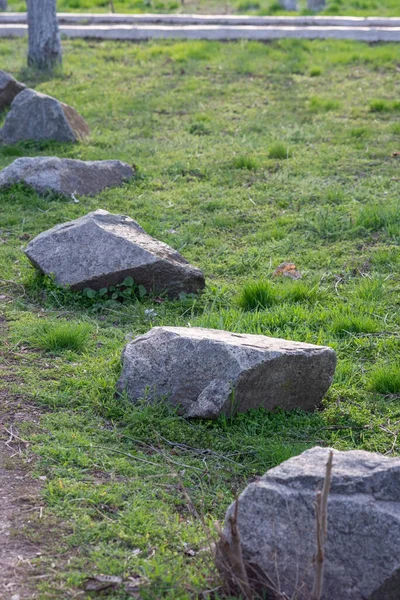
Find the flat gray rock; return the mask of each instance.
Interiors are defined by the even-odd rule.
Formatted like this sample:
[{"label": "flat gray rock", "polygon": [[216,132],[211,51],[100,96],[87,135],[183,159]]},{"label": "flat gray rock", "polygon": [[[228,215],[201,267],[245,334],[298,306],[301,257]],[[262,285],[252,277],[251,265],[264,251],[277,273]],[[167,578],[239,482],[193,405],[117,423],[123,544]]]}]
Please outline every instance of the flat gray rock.
[{"label": "flat gray rock", "polygon": [[146,334],[138,337],[126,346],[123,353],[123,369],[118,385],[119,392],[126,391],[129,398],[134,402],[146,397],[152,400],[163,397],[182,411],[185,416],[211,418],[261,407],[271,410],[277,407],[287,410],[298,408],[311,411],[318,406],[331,383],[336,365],[336,354],[331,348],[258,335],[239,334],[209,329],[176,327],[155,327]]},{"label": "flat gray rock", "polygon": [[[1,111],[11,105],[12,102],[17,95],[27,87],[24,84],[17,81],[11,75],[4,71],[0,70],[0,111]],[[0,10],[2,10],[1,7],[0,5]]]},{"label": "flat gray rock", "polygon": [[165,293],[174,298],[181,293],[195,293],[204,288],[204,276],[199,269],[191,265],[176,251],[166,244],[151,237],[132,219],[126,216],[114,215],[104,210],[97,210],[71,222],[58,225],[51,229],[40,234],[29,243],[25,251],[27,256],[36,267],[46,274],[53,274],[58,285],[70,286],[72,290],[82,290],[87,287],[97,290],[122,282],[127,276],[131,276],[137,284],[142,284],[148,292]]},{"label": "flat gray rock", "polygon": [[0,172],[0,187],[7,187],[15,183],[23,182],[41,193],[52,191],[68,196],[75,194],[87,196],[94,195],[106,188],[120,186],[125,181],[129,180],[134,174],[133,169],[127,164],[117,160],[91,161],[85,161],[52,157],[30,157],[17,159],[7,167]]},{"label": "flat gray rock", "polygon": [[5,144],[14,144],[20,141],[29,140],[39,141],[44,140],[52,140],[60,142],[76,142],[85,138],[90,132],[86,123],[75,109],[59,101],[54,98],[30,89],[25,89],[16,96],[13,101],[3,127],[0,131],[0,139]]},{"label": "flat gray rock", "polygon": [[[332,484],[328,502],[328,529],[325,550],[324,582],[322,600],[400,600],[400,459],[362,451],[341,452],[333,450]],[[310,600],[314,576],[313,558],[316,550],[316,533],[314,503],[317,489],[322,489],[329,449],[315,447],[269,471],[255,483],[251,483],[239,497],[238,524],[244,558],[253,568],[260,569],[290,598],[295,597],[299,600]],[[227,523],[234,510],[233,503],[227,511],[224,532],[230,542],[230,528]]]}]

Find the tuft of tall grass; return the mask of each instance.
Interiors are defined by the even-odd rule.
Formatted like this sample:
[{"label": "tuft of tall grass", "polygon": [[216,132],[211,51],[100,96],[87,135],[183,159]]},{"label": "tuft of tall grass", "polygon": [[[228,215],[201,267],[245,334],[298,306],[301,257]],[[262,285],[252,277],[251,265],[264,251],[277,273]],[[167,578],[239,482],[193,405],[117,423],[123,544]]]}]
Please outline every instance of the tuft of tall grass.
[{"label": "tuft of tall grass", "polygon": [[317,77],[321,75],[322,74],[322,70],[320,67],[316,66],[312,67],[311,67],[309,75],[311,76],[309,77]]},{"label": "tuft of tall grass", "polygon": [[80,352],[84,350],[87,344],[92,328],[88,323],[77,323],[66,321],[61,322],[47,322],[41,323],[32,329],[29,338],[31,344],[46,351],[57,352],[65,350],[70,350]]},{"label": "tuft of tall grass", "polygon": [[377,367],[370,373],[369,384],[370,389],[380,394],[400,394],[400,364],[393,364],[391,365],[382,365]]},{"label": "tuft of tall grass", "polygon": [[272,306],[277,300],[277,290],[269,281],[263,280],[265,281],[259,281],[246,283],[239,294],[237,301],[239,306],[243,309],[248,311],[262,309]]},{"label": "tuft of tall grass", "polygon": [[389,112],[398,112],[400,109],[400,101],[390,101],[383,99],[375,99],[370,102],[369,108],[370,112],[376,113]]},{"label": "tuft of tall grass", "polygon": [[343,337],[349,334],[353,334],[374,333],[379,331],[379,324],[372,318],[367,315],[341,315],[334,319],[331,326],[331,330],[340,337]]},{"label": "tuft of tall grass", "polygon": [[234,169],[238,169],[257,170],[258,166],[257,162],[254,158],[246,156],[239,156],[234,159],[233,163]]},{"label": "tuft of tall grass", "polygon": [[382,279],[371,279],[365,276],[359,284],[356,289],[356,294],[358,299],[369,301],[379,301],[383,296],[385,292],[385,288]]},{"label": "tuft of tall grass", "polygon": [[315,301],[318,294],[318,288],[315,286],[311,286],[301,281],[288,282],[288,283],[282,291],[282,299],[291,302],[296,303],[296,302]]},{"label": "tuft of tall grass", "polygon": [[356,224],[365,229],[373,232],[381,230],[385,231],[390,237],[396,238],[400,236],[400,202],[396,199],[394,199],[385,201],[386,204],[376,203],[363,207],[359,214],[358,213]]},{"label": "tuft of tall grass", "polygon": [[291,156],[291,152],[289,148],[281,142],[277,142],[270,147],[269,150],[268,154],[269,158],[274,159],[283,160],[288,158]]},{"label": "tuft of tall grass", "polygon": [[335,99],[327,99],[321,98],[317,96],[310,97],[309,107],[310,111],[314,113],[324,113],[336,110],[340,107],[340,102]]}]

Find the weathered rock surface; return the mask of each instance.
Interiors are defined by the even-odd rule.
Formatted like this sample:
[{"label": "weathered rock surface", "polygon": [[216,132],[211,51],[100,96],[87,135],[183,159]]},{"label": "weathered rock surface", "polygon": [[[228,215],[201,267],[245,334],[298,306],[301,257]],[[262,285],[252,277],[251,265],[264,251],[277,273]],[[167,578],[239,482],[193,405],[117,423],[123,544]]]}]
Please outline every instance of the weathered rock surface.
[{"label": "weathered rock surface", "polygon": [[104,210],[97,210],[74,221],[58,225],[51,229],[40,234],[29,243],[25,251],[32,263],[43,272],[47,274],[54,274],[56,282],[60,285],[68,285],[74,290],[81,290],[88,287],[96,290],[120,283],[128,276],[132,277],[136,283],[144,286],[147,290],[158,293],[167,292],[172,298],[182,293],[194,293],[202,289],[205,285],[203,273],[197,268],[191,265],[176,251],[166,244],[151,237],[132,219],[126,216],[114,215]]},{"label": "weathered rock surface", "polygon": [[[17,95],[27,87],[24,84],[17,81],[9,74],[4,71],[0,71],[0,111],[9,106]],[[5,10],[0,7],[0,10]]]},{"label": "weathered rock surface", "polygon": [[[331,490],[328,502],[328,528],[325,556],[324,582],[322,600],[399,600],[400,594],[400,459],[362,451],[334,452]],[[238,524],[244,558],[257,572],[260,568],[289,599],[310,600],[314,577],[313,558],[316,548],[316,534],[314,505],[316,490],[322,488],[329,449],[315,447],[269,471],[256,482],[249,485],[239,497]],[[235,509],[232,504],[227,512],[224,532],[230,542],[229,518]]]},{"label": "weathered rock surface", "polygon": [[70,196],[74,193],[81,195],[95,195],[105,188],[119,186],[134,175],[133,169],[127,164],[117,160],[93,161],[84,161],[69,159],[62,159],[54,157],[17,158],[12,164],[0,172],[0,187],[6,187],[18,182],[23,182],[41,193],[51,191]]},{"label": "weathered rock surface", "polygon": [[331,348],[267,337],[260,335],[239,334],[209,329],[176,327],[155,327],[146,334],[138,337],[126,346],[123,353],[123,369],[118,385],[119,392],[126,391],[130,399],[135,402],[146,396],[150,399],[166,396],[172,404],[178,406],[186,416],[195,417],[214,418],[222,414],[229,415],[236,411],[243,412],[253,408],[264,407],[271,410],[278,407],[288,410],[296,408],[311,410],[317,407],[331,383],[336,363],[336,354]]},{"label": "weathered rock surface", "polygon": [[88,136],[90,132],[87,124],[75,109],[53,98],[30,89],[25,89],[18,94],[12,102],[10,111],[7,115],[4,125],[0,132],[0,140],[6,144],[13,144],[25,140],[53,140],[61,142],[76,142]]}]

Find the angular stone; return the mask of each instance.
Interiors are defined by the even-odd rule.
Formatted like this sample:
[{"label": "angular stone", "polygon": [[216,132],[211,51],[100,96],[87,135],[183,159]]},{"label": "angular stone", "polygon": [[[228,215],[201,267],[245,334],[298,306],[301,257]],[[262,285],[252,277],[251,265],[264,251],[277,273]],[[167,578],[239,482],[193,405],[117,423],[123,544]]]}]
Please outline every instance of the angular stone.
[{"label": "angular stone", "polygon": [[17,81],[11,75],[4,71],[0,70],[0,111],[1,111],[11,105],[12,102],[17,95],[27,87],[24,84]]},{"label": "angular stone", "polygon": [[0,187],[6,187],[18,182],[23,182],[41,193],[52,191],[68,196],[74,193],[87,196],[96,194],[106,188],[119,186],[134,175],[133,169],[127,164],[117,160],[91,161],[85,161],[69,159],[62,159],[55,157],[28,157],[17,159],[7,167],[0,172]]},{"label": "angular stone", "polygon": [[88,126],[82,117],[78,114],[76,110],[52,97],[42,94],[31,89],[25,89],[16,96],[12,102],[10,111],[7,115],[4,125],[0,132],[1,141],[6,144],[13,144],[25,140],[52,140],[60,142],[76,142],[88,136],[90,132]]},{"label": "angular stone", "polygon": [[[332,483],[328,503],[328,527],[325,551],[324,582],[322,600],[399,600],[400,593],[400,459],[362,451],[333,451]],[[250,566],[254,579],[254,572],[267,574],[275,588],[279,587],[289,599],[295,596],[300,600],[309,600],[314,580],[313,558],[316,550],[316,533],[314,503],[317,489],[322,489],[329,449],[315,447],[269,471],[256,482],[249,485],[238,498],[238,525],[244,559]],[[224,533],[227,540],[231,541],[229,519],[235,508],[233,503],[227,511]]]},{"label": "angular stone", "polygon": [[132,277],[136,284],[141,284],[149,291],[159,293],[166,292],[170,297],[175,297],[182,293],[195,293],[204,288],[204,277],[201,271],[187,262],[181,255],[166,244],[151,237],[132,219],[126,216],[114,215],[104,210],[97,210],[71,222],[58,225],[40,234],[29,243],[25,251],[27,256],[36,267],[46,274],[53,274],[57,284],[70,286],[72,290],[81,290],[87,287],[97,290],[120,283],[128,276]]},{"label": "angular stone", "polygon": [[131,401],[136,402],[146,396],[150,399],[165,397],[185,415],[191,417],[215,418],[222,414],[227,415],[260,407],[271,410],[277,407],[287,410],[298,408],[312,410],[319,405],[332,380],[336,363],[336,354],[331,348],[258,335],[240,334],[209,329],[176,327],[156,327],[144,335],[138,337],[126,346],[123,353],[123,369],[118,385],[119,392],[126,391]]}]

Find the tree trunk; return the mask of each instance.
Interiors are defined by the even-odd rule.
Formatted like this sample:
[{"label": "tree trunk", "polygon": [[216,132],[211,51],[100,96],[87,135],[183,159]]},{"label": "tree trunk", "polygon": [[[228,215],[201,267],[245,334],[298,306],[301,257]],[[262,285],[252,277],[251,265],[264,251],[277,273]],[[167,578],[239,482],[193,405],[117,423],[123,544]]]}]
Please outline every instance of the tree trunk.
[{"label": "tree trunk", "polygon": [[7,0],[0,0],[0,11],[7,11],[8,6],[7,5]]},{"label": "tree trunk", "polygon": [[326,2],[325,0],[308,0],[307,3],[307,7],[309,10],[318,11],[322,10],[325,8]]},{"label": "tree trunk", "polygon": [[28,29],[29,37],[28,65],[43,70],[51,69],[62,62],[62,58],[60,36],[56,11],[56,0],[27,0]]},{"label": "tree trunk", "polygon": [[282,9],[283,8],[284,10],[293,11],[298,11],[297,0],[279,0],[279,3]]}]

